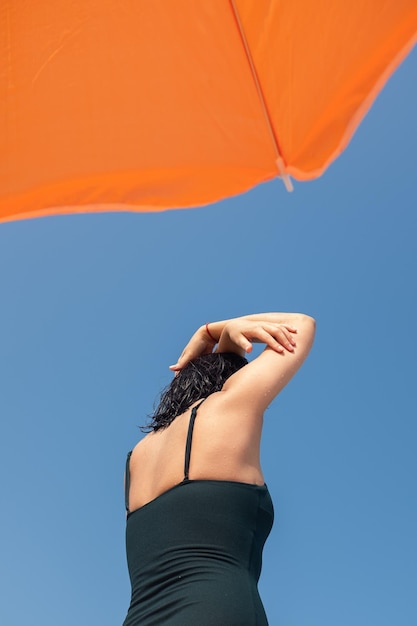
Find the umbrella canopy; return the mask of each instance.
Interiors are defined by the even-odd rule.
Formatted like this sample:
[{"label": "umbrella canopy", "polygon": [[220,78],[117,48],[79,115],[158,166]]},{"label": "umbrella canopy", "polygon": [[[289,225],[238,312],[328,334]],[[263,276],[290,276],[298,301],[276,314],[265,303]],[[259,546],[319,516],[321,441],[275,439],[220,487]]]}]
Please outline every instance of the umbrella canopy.
[{"label": "umbrella canopy", "polygon": [[240,192],[278,175],[304,180],[319,176],[346,146],[358,124],[387,79],[417,41],[417,3],[413,0],[365,0],[353,3],[318,0],[195,0],[59,0],[40,0],[30,3],[19,0],[3,0],[0,16],[0,221],[60,213],[112,210],[149,211],[206,204]]}]

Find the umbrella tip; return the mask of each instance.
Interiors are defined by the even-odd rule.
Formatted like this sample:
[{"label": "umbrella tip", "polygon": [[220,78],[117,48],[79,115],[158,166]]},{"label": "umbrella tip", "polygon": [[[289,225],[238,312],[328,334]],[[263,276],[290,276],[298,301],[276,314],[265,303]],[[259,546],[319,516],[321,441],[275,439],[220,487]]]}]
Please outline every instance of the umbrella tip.
[{"label": "umbrella tip", "polygon": [[286,190],[289,192],[293,192],[294,190],[294,188],[289,175],[285,173],[286,174],[281,174],[281,177],[285,186]]},{"label": "umbrella tip", "polygon": [[284,184],[286,189],[289,192],[293,192],[294,188],[289,175],[286,171],[285,164],[281,156],[276,159],[276,163],[279,171],[279,174]]}]

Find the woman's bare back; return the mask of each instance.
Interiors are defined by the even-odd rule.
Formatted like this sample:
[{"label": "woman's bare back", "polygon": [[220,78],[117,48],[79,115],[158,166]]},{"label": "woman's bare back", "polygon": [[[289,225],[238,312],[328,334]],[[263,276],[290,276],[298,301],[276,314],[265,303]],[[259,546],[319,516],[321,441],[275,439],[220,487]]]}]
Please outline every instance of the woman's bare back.
[{"label": "woman's bare back", "polygon": [[[236,414],[230,407],[224,393],[219,392],[212,395],[199,406],[193,433],[189,476],[190,480],[222,480],[244,482],[251,484],[263,485],[264,481],[260,465],[260,456],[259,452],[262,423],[262,418],[250,428],[243,424],[245,416]],[[179,483],[184,479],[184,465],[186,442],[192,407],[184,413],[177,417],[171,425],[164,429],[150,433],[134,447],[130,461],[130,510],[138,509]]]}]

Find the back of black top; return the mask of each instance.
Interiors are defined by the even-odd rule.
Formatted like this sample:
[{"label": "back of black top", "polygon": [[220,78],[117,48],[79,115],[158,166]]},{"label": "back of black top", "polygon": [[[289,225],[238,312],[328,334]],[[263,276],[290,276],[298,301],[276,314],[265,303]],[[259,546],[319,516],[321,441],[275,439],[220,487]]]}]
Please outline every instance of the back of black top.
[{"label": "back of black top", "polygon": [[[257,588],[261,567],[263,546],[273,524],[273,506],[267,487],[232,481],[212,480],[190,480],[188,475],[194,423],[197,413],[198,405],[192,411],[187,438],[183,481],[128,515],[126,534],[127,559],[132,588],[131,604],[123,626],[193,626],[265,626],[267,621]],[[127,461],[126,484],[126,504],[128,509],[129,469]]]}]

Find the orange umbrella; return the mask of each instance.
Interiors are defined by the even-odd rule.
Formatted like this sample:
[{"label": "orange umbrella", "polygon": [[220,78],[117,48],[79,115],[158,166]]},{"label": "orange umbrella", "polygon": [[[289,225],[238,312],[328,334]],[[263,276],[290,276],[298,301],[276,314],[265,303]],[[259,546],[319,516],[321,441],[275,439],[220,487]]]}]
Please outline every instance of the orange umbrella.
[{"label": "orange umbrella", "polygon": [[149,211],[206,204],[242,191],[281,174],[289,186],[289,175],[301,181],[319,176],[346,146],[358,124],[387,79],[417,40],[417,0],[365,0],[354,2],[323,0],[86,0],[40,0],[30,3],[19,0],[3,0],[0,15],[0,221],[60,213],[112,210]]}]

